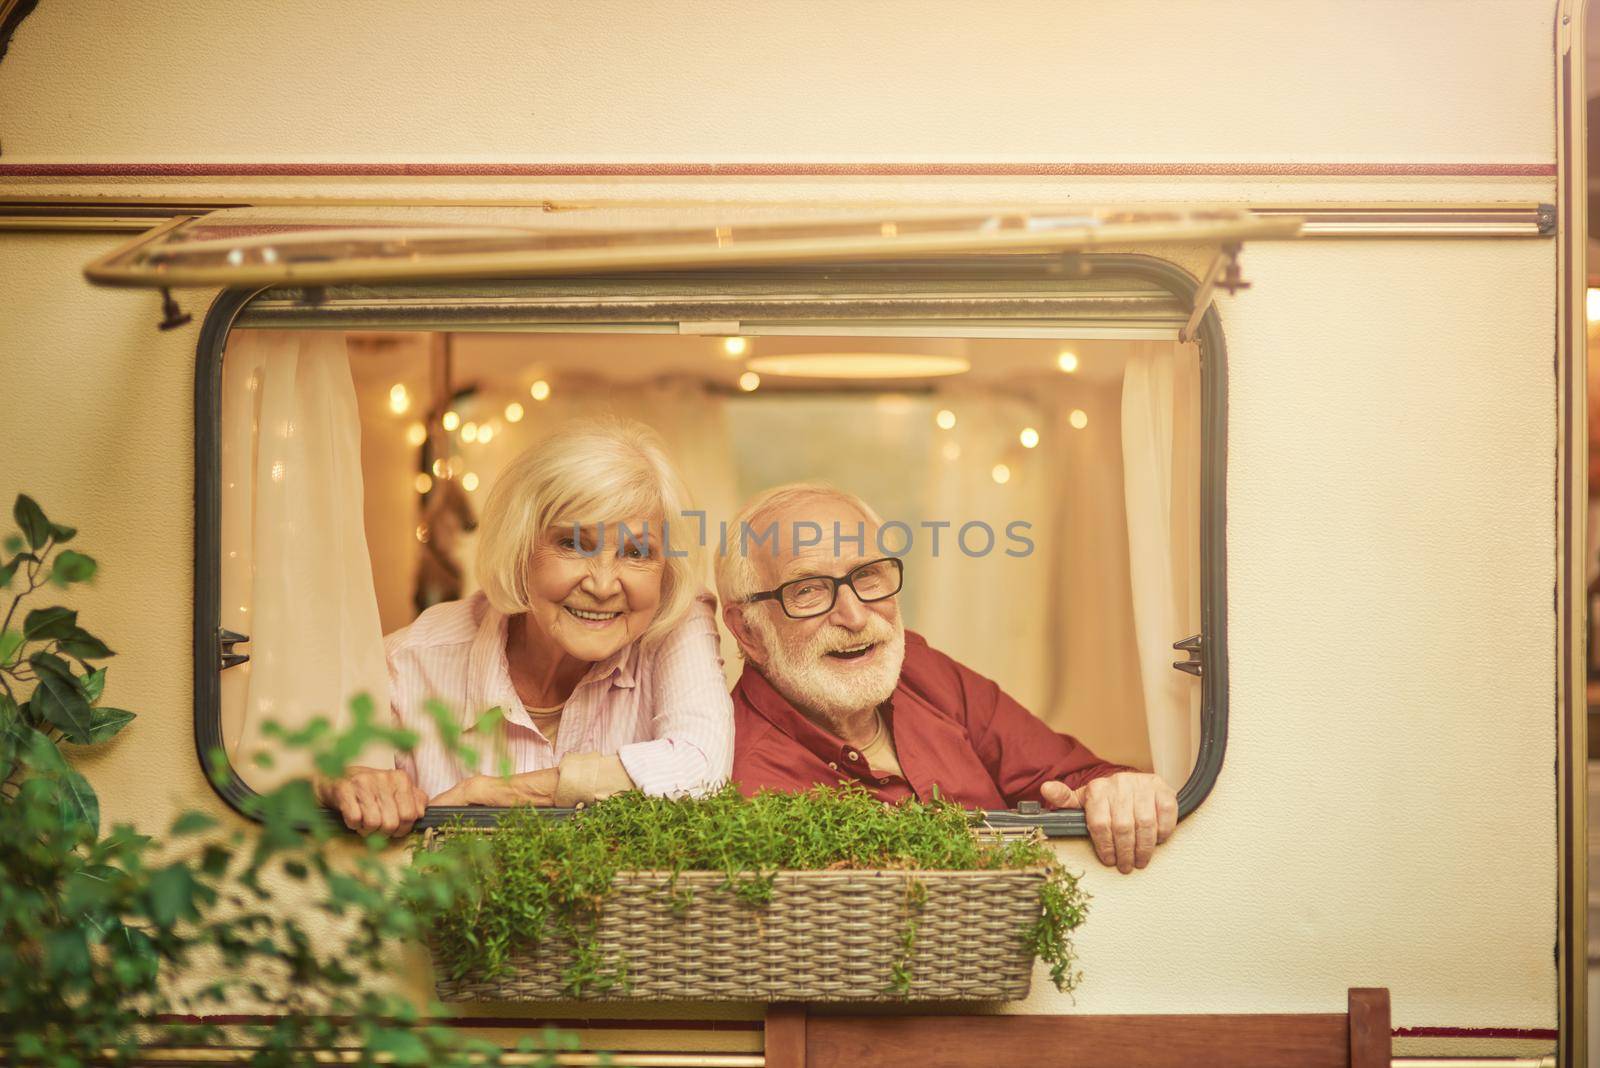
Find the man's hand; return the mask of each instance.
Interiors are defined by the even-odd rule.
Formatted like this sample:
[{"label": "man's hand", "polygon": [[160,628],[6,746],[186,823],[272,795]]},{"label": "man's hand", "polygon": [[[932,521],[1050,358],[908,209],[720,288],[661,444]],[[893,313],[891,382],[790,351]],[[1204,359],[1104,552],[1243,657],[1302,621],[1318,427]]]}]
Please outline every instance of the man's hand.
[{"label": "man's hand", "polygon": [[521,805],[550,806],[554,803],[554,796],[559,777],[558,769],[553,768],[504,777],[483,775],[470,776],[432,799],[432,804],[438,806],[468,806],[511,807]]},{"label": "man's hand", "polygon": [[428,805],[428,797],[405,772],[395,769],[351,767],[342,778],[318,781],[316,789],[318,800],[324,805],[338,811],[348,827],[364,835],[382,833],[390,837],[401,837],[409,833],[415,821],[423,815]]},{"label": "man's hand", "polygon": [[1115,866],[1124,874],[1147,867],[1157,845],[1165,842],[1173,832],[1178,817],[1175,791],[1154,773],[1120,772],[1092,780],[1076,790],[1059,781],[1045,782],[1040,789],[1046,806],[1056,809],[1082,809],[1098,859],[1106,866]]}]

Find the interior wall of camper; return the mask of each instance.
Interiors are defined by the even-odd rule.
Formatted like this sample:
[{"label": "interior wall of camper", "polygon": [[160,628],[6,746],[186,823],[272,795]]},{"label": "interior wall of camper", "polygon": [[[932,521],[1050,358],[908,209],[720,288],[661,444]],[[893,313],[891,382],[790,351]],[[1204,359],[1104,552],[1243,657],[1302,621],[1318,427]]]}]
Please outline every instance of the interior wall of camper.
[{"label": "interior wall of camper", "polygon": [[[261,202],[287,198],[557,202],[649,198],[851,201],[1385,203],[1555,201],[1554,4],[1523,0],[1217,1],[1138,8],[1081,0],[1010,4],[782,2],[736,8],[710,3],[282,3],[260,8],[196,0],[177,6],[44,2],[22,23],[0,65],[0,169],[0,194]],[[1519,1054],[1551,1050],[1557,1025],[1556,566],[1556,255],[1548,239],[1303,239],[1244,249],[1249,288],[1218,303],[1228,347],[1227,507],[1229,738],[1217,787],[1145,870],[1126,877],[1099,867],[1084,840],[1058,843],[1095,898],[1077,943],[1086,980],[1073,1000],[1038,980],[1020,1013],[1343,1012],[1348,986],[1388,986],[1402,1052]],[[175,293],[195,324],[162,333],[154,294],[91,288],[80,271],[127,234],[2,231],[0,243],[0,499],[30,491],[102,562],[96,586],[72,598],[116,650],[110,697],[143,715],[120,739],[81,758],[111,820],[158,832],[185,807],[227,815],[197,766],[192,743],[193,385],[198,324],[214,293]],[[573,164],[571,175],[360,176],[343,164]],[[238,175],[124,166],[125,176],[24,173],[36,164],[237,164]],[[428,976],[420,955],[396,965],[397,982],[425,995]],[[863,164],[863,174],[797,174],[782,164]],[[1207,253],[1184,246],[1163,254],[1199,275]],[[711,164],[776,164],[770,176],[714,173]],[[642,163],[680,166],[685,174],[607,175]],[[249,164],[306,165],[302,174],[251,173]],[[1108,164],[1078,175],[1039,164]],[[686,1041],[666,1030],[648,1038],[657,1049]],[[922,165],[923,174],[885,174],[883,165]],[[754,1006],[678,1011],[754,1015]]]}]

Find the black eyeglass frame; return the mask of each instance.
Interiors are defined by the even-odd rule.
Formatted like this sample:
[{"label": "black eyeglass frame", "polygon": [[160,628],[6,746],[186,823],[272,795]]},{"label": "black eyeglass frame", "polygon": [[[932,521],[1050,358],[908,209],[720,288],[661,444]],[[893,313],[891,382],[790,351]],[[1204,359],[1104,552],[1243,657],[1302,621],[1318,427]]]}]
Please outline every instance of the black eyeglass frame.
[{"label": "black eyeglass frame", "polygon": [[[904,588],[904,562],[898,557],[889,556],[862,563],[841,577],[822,575],[803,576],[784,583],[774,589],[753,594],[747,599],[747,603],[768,600],[777,600],[785,615],[792,619],[808,619],[827,614],[835,607],[840,586],[848,584],[858,599],[864,604],[885,600],[896,595]],[[830,600],[824,609],[804,615],[797,615],[791,611],[781,595],[785,589],[799,583],[819,581],[825,581],[831,584]],[[893,563],[897,578],[895,588],[889,593],[871,597],[863,596],[854,583],[854,577],[861,571],[884,563]]]}]

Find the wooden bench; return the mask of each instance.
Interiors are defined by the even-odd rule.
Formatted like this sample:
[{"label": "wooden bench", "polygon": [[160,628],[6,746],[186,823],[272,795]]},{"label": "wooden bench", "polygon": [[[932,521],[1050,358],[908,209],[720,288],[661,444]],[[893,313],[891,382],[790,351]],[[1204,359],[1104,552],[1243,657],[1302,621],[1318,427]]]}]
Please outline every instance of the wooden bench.
[{"label": "wooden bench", "polygon": [[1195,1065],[1226,1064],[1232,1068],[1390,1068],[1392,1053],[1389,994],[1387,988],[1350,988],[1346,1014],[1134,1015],[840,1015],[796,1005],[772,1005],[765,1019],[765,1068],[990,1068],[1045,1066],[1049,1068],[1191,1068]]}]

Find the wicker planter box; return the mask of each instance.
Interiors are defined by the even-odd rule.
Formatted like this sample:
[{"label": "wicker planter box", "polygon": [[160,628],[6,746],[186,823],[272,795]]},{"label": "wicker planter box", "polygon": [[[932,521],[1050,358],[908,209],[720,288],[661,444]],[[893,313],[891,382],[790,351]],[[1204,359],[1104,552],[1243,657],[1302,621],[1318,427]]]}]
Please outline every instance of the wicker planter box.
[{"label": "wicker planter box", "polygon": [[[583,1000],[626,1001],[730,1000],[755,1001],[1019,1000],[1029,992],[1034,959],[1023,938],[1039,915],[1044,869],[993,871],[785,871],[777,874],[771,904],[752,907],[721,887],[723,875],[713,872],[684,872],[677,877],[678,892],[693,888],[693,901],[680,912],[670,908],[667,873],[622,872],[606,902],[597,933],[603,959],[625,963],[628,985],[584,995]],[[571,962],[571,945],[556,938],[513,955],[513,973],[492,980],[470,973],[458,980],[439,969],[438,994],[443,1002],[569,1000],[561,976]],[[909,918],[916,924],[909,993],[893,992],[890,970],[905,957],[900,939]],[[913,877],[926,893],[920,907],[912,908],[909,887]]]}]

